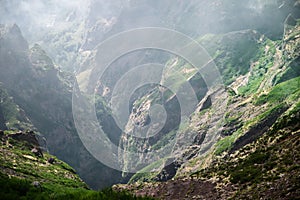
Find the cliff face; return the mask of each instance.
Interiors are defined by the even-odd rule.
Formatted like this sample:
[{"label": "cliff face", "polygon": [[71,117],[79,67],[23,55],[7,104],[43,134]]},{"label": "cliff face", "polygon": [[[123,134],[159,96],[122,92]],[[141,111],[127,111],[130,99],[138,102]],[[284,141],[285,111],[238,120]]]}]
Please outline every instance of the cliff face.
[{"label": "cliff face", "polygon": [[[185,180],[179,179],[195,173],[206,180],[212,178],[229,180],[232,194],[236,191],[238,174],[227,170],[215,176],[219,169],[212,167],[216,163],[225,168],[234,166],[239,171],[244,165],[237,166],[231,158],[237,159],[244,156],[238,151],[249,147],[256,152],[256,142],[261,138],[268,140],[266,135],[285,117],[296,122],[294,106],[298,105],[299,97],[299,1],[294,0],[268,1],[250,1],[237,2],[233,0],[193,1],[167,0],[158,2],[129,0],[109,2],[103,1],[90,1],[81,10],[71,6],[64,11],[53,9],[53,13],[44,13],[55,16],[48,27],[38,27],[34,23],[27,27],[25,21],[18,19],[27,36],[31,35],[30,42],[39,42],[30,48],[17,25],[0,27],[0,96],[0,129],[38,130],[47,142],[47,149],[59,158],[70,164],[91,187],[98,188],[125,181],[159,182],[179,178],[175,183],[186,184]],[[209,87],[205,81],[205,76],[180,56],[154,49],[136,50],[118,58],[108,67],[100,78],[92,74],[90,78],[89,69],[97,65],[97,54],[104,53],[95,48],[99,43],[113,35],[125,30],[146,26],[157,26],[181,31],[197,40],[207,51],[220,73],[222,85]],[[115,152],[124,171],[137,168],[140,172],[135,175],[124,173],[125,179],[122,180],[121,172],[109,168],[96,160],[84,146],[76,132],[72,112],[72,101],[73,83],[75,79],[81,88],[96,83],[96,88],[86,88],[96,93],[95,107],[98,121],[109,140],[127,153]],[[125,90],[115,94],[114,90],[125,75],[146,63],[158,63],[162,67],[154,73],[158,77],[158,81],[138,88],[132,93],[128,103],[128,114],[124,127],[119,127],[110,106],[118,107],[122,104],[113,100],[118,96],[127,95]],[[188,115],[181,113],[183,103],[179,96],[186,96],[185,84],[189,84],[194,93],[196,104],[189,107]],[[0,1],[4,22],[10,22],[9,17],[13,17],[11,4],[7,1]],[[214,191],[220,182],[204,183]],[[142,184],[145,189],[136,193],[143,194],[153,187]],[[287,132],[294,136],[296,132],[290,123]],[[131,77],[133,82],[152,75],[147,73],[144,77]],[[246,183],[257,189],[257,185],[246,178]],[[186,194],[195,182],[191,181],[186,188]],[[64,70],[77,71],[76,77]],[[171,181],[159,186],[169,188]],[[108,53],[113,53],[114,49],[107,49]],[[252,156],[251,152],[246,152],[245,156]],[[201,170],[209,168],[207,174]],[[49,10],[56,5],[49,4]],[[285,131],[283,126],[277,132]],[[273,146],[271,141],[266,147]],[[42,31],[35,35],[34,31]]]},{"label": "cliff face", "polygon": [[[62,71],[56,66],[38,44],[29,49],[27,42],[23,37],[17,25],[10,26],[1,26],[1,46],[0,44],[1,52],[0,56],[1,60],[0,67],[1,71],[0,78],[2,86],[7,92],[8,97],[3,97],[1,108],[6,125],[3,129],[8,128],[22,128],[24,131],[33,127],[40,132],[42,132],[47,142],[46,148],[53,154],[67,162],[74,167],[83,178],[90,180],[89,184],[94,188],[104,187],[107,183],[101,183],[91,178],[104,172],[104,166],[98,163],[85,149],[77,136],[72,114],[72,99],[73,75]],[[14,99],[10,101],[5,101],[11,97]],[[118,173],[114,172],[117,181]]]},{"label": "cliff face", "polygon": [[[297,140],[299,140],[299,95],[300,89],[298,72],[299,60],[299,31],[299,20],[295,26],[285,24],[286,30],[283,39],[279,41],[273,41],[254,31],[248,31],[236,32],[223,35],[212,35],[201,38],[200,42],[211,52],[224,79],[225,89],[207,93],[195,111],[191,116],[187,126],[183,129],[174,129],[173,137],[177,137],[178,147],[173,149],[176,153],[173,164],[167,165],[165,160],[149,165],[131,178],[132,185],[115,185],[116,190],[129,190],[139,195],[148,195],[165,199],[197,198],[226,199],[230,197],[234,199],[249,198],[294,198],[299,195],[298,184],[296,178],[300,171],[296,168],[299,158],[299,146]],[[193,136],[193,142],[186,147],[187,135]],[[146,96],[139,108],[145,108],[145,103],[149,101],[149,96]],[[139,149],[140,143],[127,142],[128,148],[132,145]],[[135,122],[138,118],[130,118],[129,123]],[[215,98],[221,99],[221,102],[208,100]],[[157,147],[148,143],[147,148]],[[148,169],[160,169],[157,171],[152,171]],[[160,139],[158,143],[164,140]]]},{"label": "cliff face", "polygon": [[[249,119],[257,116],[264,109],[251,107],[241,108],[239,112],[231,116],[231,111],[243,101],[247,99],[245,96],[254,94],[256,90],[266,90],[274,85],[273,77],[278,76],[279,67],[282,60],[280,56],[280,46],[276,44],[276,40],[281,37],[284,30],[283,22],[290,12],[295,16],[298,5],[296,1],[290,2],[284,1],[276,2],[270,1],[262,3],[262,1],[237,3],[229,0],[225,2],[221,1],[199,2],[194,1],[184,2],[165,1],[158,3],[154,3],[146,1],[130,1],[124,5],[113,26],[101,37],[106,38],[121,31],[142,26],[161,26],[181,31],[189,35],[200,37],[199,42],[206,48],[216,64],[222,76],[223,82],[226,88],[207,92],[205,83],[193,76],[195,72],[182,59],[151,50],[132,52],[119,58],[108,67],[101,78],[91,75],[88,83],[81,80],[87,80],[89,75],[88,68],[97,65],[94,60],[97,54],[97,49],[90,50],[84,49],[90,55],[83,64],[78,76],[79,83],[84,86],[98,82],[97,87],[98,94],[104,97],[105,102],[111,105],[114,97],[112,93],[121,77],[137,66],[150,62],[156,61],[165,65],[164,71],[158,76],[162,76],[159,85],[176,83],[178,88],[182,84],[176,76],[176,72],[195,84],[193,88],[197,94],[198,106],[186,124],[181,124],[179,105],[174,93],[165,88],[153,85],[139,90],[129,102],[129,114],[127,123],[123,129],[123,133],[120,139],[120,149],[130,150],[128,154],[123,155],[119,158],[124,170],[128,170],[135,167],[143,168],[143,162],[151,160],[146,154],[154,149],[158,150],[176,136],[181,140],[172,151],[176,156],[176,170],[182,163],[198,154],[203,154],[211,151],[214,144],[221,138],[232,134],[242,127],[244,122],[234,121],[233,118],[242,118]],[[167,115],[166,121],[157,122],[154,115],[151,116],[151,106],[160,103],[166,108],[166,113],[160,113],[161,116]],[[220,145],[220,153],[229,147],[237,135],[230,137],[231,142],[225,141],[226,145]],[[156,130],[156,128],[161,129],[155,136],[141,139],[134,136],[144,136]],[[97,29],[90,31],[93,41],[97,41]],[[231,98],[238,99],[235,105],[226,105]],[[157,168],[157,165],[163,168],[164,164],[154,164],[153,168]],[[114,102],[112,106],[119,107],[118,103]],[[207,33],[217,33],[213,35],[203,35]],[[174,175],[173,171],[172,176],[166,175],[169,179]],[[271,19],[271,13],[276,13]],[[205,112],[212,108],[212,112]],[[202,111],[199,117],[198,111]],[[160,163],[166,163],[158,159]],[[245,116],[240,114],[246,112]],[[159,57],[159,53],[164,55]],[[228,119],[224,119],[224,114]],[[160,124],[165,124],[161,128]],[[185,146],[185,142],[190,144]],[[238,95],[233,97],[229,95]]]}]

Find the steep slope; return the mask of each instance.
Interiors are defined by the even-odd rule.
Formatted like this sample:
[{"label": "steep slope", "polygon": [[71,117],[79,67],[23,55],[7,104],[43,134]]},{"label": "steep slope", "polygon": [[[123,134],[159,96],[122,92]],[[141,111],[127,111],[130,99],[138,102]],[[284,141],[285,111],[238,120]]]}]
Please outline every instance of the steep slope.
[{"label": "steep slope", "polygon": [[[205,106],[204,111],[199,109],[192,115],[187,129],[182,132],[186,134],[194,131],[198,134],[193,145],[189,148],[183,149],[184,153],[177,157],[176,161],[177,165],[164,166],[164,162],[150,165],[131,178],[131,182],[138,182],[130,185],[116,185],[115,190],[129,190],[140,195],[149,195],[163,199],[225,199],[229,198],[238,199],[255,199],[259,198],[268,199],[293,199],[299,196],[299,184],[297,178],[299,174],[299,128],[300,79],[298,74],[299,58],[299,41],[300,27],[299,19],[295,25],[285,23],[285,35],[281,41],[273,41],[254,31],[246,31],[230,33],[225,35],[211,35],[203,37],[199,40],[209,50],[222,74],[227,89],[222,92],[228,99],[224,110],[220,109],[220,104]],[[205,139],[213,133],[209,130],[218,131],[218,141],[205,153]],[[149,169],[160,169],[160,171],[151,173]],[[224,112],[217,113],[218,109]],[[159,183],[155,181],[166,181]]]},{"label": "steep slope", "polygon": [[266,199],[296,199],[299,195],[299,135],[299,97],[298,103],[289,110],[257,141],[245,146],[235,153],[225,157],[214,158],[212,163],[205,168],[189,175],[188,174],[166,182],[160,183],[138,183],[127,186],[121,185],[115,187],[116,190],[128,190],[139,195],[148,195],[162,199],[257,199],[261,198]]},{"label": "steep slope", "polygon": [[[132,52],[122,56],[109,66],[100,80],[97,74],[91,76],[88,84],[89,69],[97,65],[94,60],[97,54],[97,49],[92,49],[98,42],[86,49],[87,57],[77,77],[80,85],[85,86],[98,82],[97,87],[98,94],[104,97],[105,104],[111,105],[112,95],[115,85],[121,77],[134,67],[149,62],[156,61],[165,65],[165,70],[162,75],[161,85],[171,80],[178,89],[181,84],[175,73],[182,75],[187,79],[195,80],[194,89],[198,97],[199,104],[188,123],[180,126],[178,99],[167,88],[151,86],[140,89],[133,96],[129,103],[130,116],[119,142],[121,149],[128,150],[128,154],[120,159],[125,171],[135,167],[140,168],[146,167],[139,172],[147,171],[144,175],[137,174],[130,181],[143,180],[167,180],[176,175],[176,171],[190,159],[210,152],[215,148],[216,154],[220,154],[224,151],[231,149],[233,143],[249,128],[247,122],[254,117],[257,121],[250,123],[261,123],[270,126],[288,107],[278,108],[279,114],[270,119],[260,119],[262,113],[273,110],[265,105],[259,106],[252,106],[251,101],[252,97],[268,91],[271,87],[280,82],[280,73],[285,73],[285,69],[281,70],[283,63],[289,65],[282,55],[280,39],[287,26],[292,26],[294,20],[285,20],[291,12],[290,19],[297,17],[299,8],[297,1],[274,1],[237,3],[229,0],[225,2],[218,1],[202,2],[176,2],[164,1],[157,4],[146,1],[130,1],[124,8],[111,30],[100,37],[106,38],[125,29],[143,26],[158,26],[171,27],[193,36],[208,33],[223,33],[221,34],[209,34],[197,39],[208,51],[214,60],[222,76],[225,90],[207,91],[205,84],[201,83],[201,77],[193,76],[195,71],[191,70],[192,67],[179,58],[167,55],[161,57],[151,50]],[[164,127],[155,137],[139,139],[133,136],[146,134],[149,129],[151,111],[150,106],[160,103],[166,107],[168,118]],[[152,150],[159,150],[175,137],[179,142],[175,148],[170,151],[176,155],[175,164],[170,167],[165,166],[170,160],[164,157],[159,157],[158,162],[145,167],[143,162],[151,158],[143,155]],[[95,41],[99,41],[97,29],[89,33]],[[254,140],[265,131],[255,134],[248,142]],[[149,175],[148,171],[156,169],[159,171]],[[140,11],[144,13],[141,17],[137,17]],[[157,18],[166,19],[158,22]],[[88,88],[91,92],[96,88]],[[211,101],[215,101],[215,105],[211,105]],[[190,145],[185,144],[188,139]],[[183,171],[190,171],[189,167]],[[175,9],[164,10],[170,7]],[[192,29],[196,32],[187,31]],[[256,12],[245,12],[251,10]],[[276,16],[271,15],[276,12]],[[284,21],[289,22],[284,25]],[[120,130],[116,133],[120,135]],[[172,73],[173,68],[176,72]],[[217,142],[216,146],[212,146]]]},{"label": "steep slope", "polygon": [[[88,84],[86,81],[89,77],[89,69],[98,65],[94,61],[98,50],[93,48],[100,42],[112,35],[131,28],[135,28],[143,26],[160,26],[175,29],[192,36],[197,37],[207,33],[229,33],[219,36],[204,38],[202,42],[211,43],[208,45],[203,44],[207,49],[212,48],[209,53],[215,56],[217,64],[223,76],[224,83],[228,86],[237,78],[241,75],[246,75],[251,69],[252,59],[257,60],[259,56],[265,59],[272,59],[273,52],[266,52],[271,55],[263,55],[262,43],[266,43],[270,42],[260,34],[262,33],[270,37],[276,39],[281,37],[283,30],[283,23],[287,15],[290,13],[297,15],[298,4],[294,1],[288,2],[284,1],[250,2],[237,3],[230,0],[226,1],[191,1],[187,2],[171,1],[156,2],[142,1],[128,1],[122,8],[118,16],[109,28],[107,32],[102,32],[98,23],[88,34],[91,40],[86,40],[82,47],[83,62],[77,77],[79,84],[83,87],[92,83],[98,82],[98,94],[104,97],[106,104],[111,105],[111,94],[117,81],[134,67],[145,63],[154,61],[165,64],[170,55],[162,58],[148,50],[140,52],[130,52],[129,55],[125,55],[115,61],[105,72],[101,79],[96,74],[91,76]],[[143,152],[149,149],[148,141],[142,142],[136,147],[134,139],[130,138],[123,134],[125,138],[121,140],[121,147],[125,149],[134,149]],[[136,113],[132,113],[131,118],[137,116],[137,119],[132,120],[127,124],[129,129],[133,129],[133,124],[147,123],[148,114],[144,115],[147,110],[140,117],[135,114],[143,109],[143,103],[140,109],[133,107]],[[174,138],[174,133],[170,133],[172,129],[178,129],[175,118],[174,123],[156,137],[158,138],[153,139],[155,144],[164,135],[170,134],[164,138]],[[136,164],[142,163],[137,160],[145,160],[144,156],[130,162]],[[127,166],[127,160],[131,158],[127,157],[122,161],[126,168],[130,168],[130,165]],[[140,93],[149,95],[152,91],[149,88]],[[96,11],[97,5],[92,3],[91,11]],[[238,30],[250,29],[259,30],[261,33],[257,31],[240,31]],[[201,141],[205,133],[198,135],[198,140]],[[216,52],[216,49],[219,45],[225,47]],[[161,100],[158,98],[153,101],[149,104],[151,104]],[[225,99],[226,93],[219,94]],[[270,66],[257,66],[256,67],[267,68]],[[240,85],[244,83],[241,76]],[[221,118],[214,121],[222,122]],[[255,79],[260,79],[259,73]],[[250,90],[256,90],[255,85]],[[148,99],[140,97],[141,101]],[[275,13],[272,20],[268,20]],[[92,91],[96,88],[87,88]],[[139,107],[141,102],[136,101]],[[233,87],[234,91],[239,85]],[[182,70],[190,70],[183,67]],[[154,91],[154,95],[160,93]],[[95,21],[97,16],[93,15]],[[133,109],[131,104],[129,110]],[[237,31],[235,34],[230,31]],[[209,142],[206,149],[209,149]],[[169,121],[174,121],[170,117]],[[197,134],[194,130],[192,134]],[[200,94],[199,101],[202,99]]]},{"label": "steep slope", "polygon": [[[79,178],[75,173],[74,169],[73,169],[65,163],[59,160],[55,157],[51,155],[46,152],[42,152],[35,134],[31,131],[24,132],[20,131],[15,132],[13,131],[2,131],[1,140],[1,173],[9,176],[26,179],[29,182],[39,181],[46,188],[51,187],[59,187],[60,185],[64,185],[67,187],[80,187],[82,188],[87,187]],[[61,177],[63,179],[58,179]]]},{"label": "steep slope", "polygon": [[0,198],[5,200],[28,199],[32,200],[35,199],[117,199],[151,199],[149,198],[137,198],[124,192],[122,193],[116,193],[109,189],[102,191],[91,191],[88,187],[79,177],[76,173],[74,169],[64,162],[58,159],[54,156],[41,150],[35,134],[33,131],[21,132],[23,131],[0,131],[0,181],[1,185],[0,192]]},{"label": "steep slope", "polygon": [[[0,79],[9,96],[13,97],[13,101],[18,105],[24,116],[27,120],[19,120],[20,124],[30,121],[39,132],[42,132],[47,142],[47,147],[51,153],[62,159],[74,167],[82,177],[87,181],[89,185],[95,188],[104,187],[113,183],[121,177],[119,173],[104,166],[91,156],[82,144],[78,137],[73,120],[72,111],[72,98],[73,76],[58,69],[40,46],[36,45],[29,49],[27,42],[22,35],[20,30],[17,25],[9,26],[5,26],[1,25],[0,46],[0,57],[1,61],[0,66],[1,72]],[[104,181],[109,173],[113,173],[115,176],[111,183]],[[12,118],[3,107],[2,112],[6,112],[3,118]],[[11,112],[15,112],[16,108],[4,107]],[[18,128],[15,122],[12,126],[6,128]],[[93,178],[98,175],[99,180]]]},{"label": "steep slope", "polygon": [[3,86],[1,82],[0,83],[0,130],[12,129],[16,129],[23,130],[29,129],[33,130],[35,128],[34,127],[28,118],[23,110],[14,102],[13,97],[9,96],[7,92]]},{"label": "steep slope", "polygon": [[[238,118],[246,120],[255,117],[260,114],[261,108],[257,108],[257,112],[253,112],[253,106],[247,106],[237,109],[238,105],[248,98],[241,97],[247,93],[244,92],[238,96],[234,94],[243,88],[251,89],[251,93],[256,90],[258,86],[251,83],[252,79],[259,82],[261,78],[269,78],[255,69],[262,69],[267,71],[273,61],[274,51],[275,48],[266,51],[264,50],[274,43],[255,31],[247,30],[220,35],[209,35],[198,39],[206,48],[212,56],[221,74],[224,81],[225,88],[208,91],[206,84],[200,74],[192,67],[184,61],[172,61],[169,63],[178,63],[165,67],[162,83],[171,81],[171,85],[178,85],[177,88],[180,88],[180,82],[173,78],[178,73],[186,76],[192,86],[194,85],[194,90],[199,102],[186,124],[179,127],[181,118],[177,119],[171,116],[180,116],[179,103],[165,104],[164,106],[170,109],[166,111],[171,123],[169,126],[167,122],[161,132],[152,137],[147,138],[149,142],[141,141],[136,141],[126,138],[127,133],[122,137],[122,141],[126,141],[124,148],[128,149],[134,147],[140,150],[145,149],[160,149],[174,138],[176,138],[176,143],[172,150],[177,164],[173,167],[177,168],[191,158],[203,155],[211,151],[213,146],[220,137],[231,135],[236,131],[241,128],[244,122],[240,121],[233,121]],[[131,135],[141,134],[141,127],[148,125],[139,121],[149,117],[150,111],[149,101],[159,102],[159,100],[151,98],[158,96],[150,93],[151,95],[147,94],[135,102],[132,110],[134,111],[130,117],[127,127],[133,126],[130,124],[136,124],[132,130],[137,131],[130,134]],[[217,145],[217,154],[229,148],[220,141]],[[169,176],[167,172],[163,172],[167,175],[157,174],[153,179],[169,179],[176,174]],[[176,101],[176,90],[174,94],[164,98],[170,101]],[[141,157],[140,160],[132,163],[142,162],[145,158]],[[124,158],[124,162],[128,162],[128,158]],[[244,117],[241,113],[245,113]],[[235,135],[231,137],[239,137]],[[247,84],[251,86],[244,86]]]},{"label": "steep slope", "polygon": [[[262,136],[282,114],[291,107],[293,99],[286,104],[268,104],[268,94],[274,86],[299,76],[298,33],[295,29],[299,15],[299,0],[261,1],[261,0],[238,2],[234,0],[191,1],[167,0],[158,2],[133,0],[108,2],[95,0],[82,3],[60,3],[58,7],[55,1],[43,2],[37,0],[38,10],[41,6],[46,11],[39,16],[29,15],[28,10],[21,9],[31,4],[25,0],[20,5],[18,1],[0,1],[1,22],[18,21],[31,41],[38,42],[45,50],[36,44],[31,49],[17,26],[8,27],[0,26],[0,80],[12,101],[1,101],[0,112],[0,128],[36,129],[41,132],[46,139],[50,152],[72,165],[85,180],[94,188],[103,187],[121,181],[121,172],[109,168],[100,163],[85,149],[77,135],[73,120],[71,102],[73,76],[60,70],[62,68],[74,71],[81,67],[78,77],[79,85],[87,83],[87,68],[95,65],[94,60],[98,43],[112,35],[131,28],[150,26],[158,26],[175,29],[195,38],[206,48],[214,60],[222,76],[225,88],[209,91],[201,76],[195,72],[190,65],[177,56],[173,57],[160,51],[150,50],[132,52],[116,60],[104,74],[104,80],[98,81],[99,77],[91,77],[90,83],[97,82],[97,88],[88,88],[97,91],[96,113],[100,124],[111,142],[129,151],[129,155],[120,158],[125,170],[137,165],[143,172],[132,177],[131,181],[165,181],[174,177],[192,173],[209,165],[214,157],[223,155],[228,151],[232,153]],[[153,85],[138,89],[130,100],[129,110],[130,114],[125,133],[116,125],[109,108],[114,87],[120,78],[135,66],[155,61],[166,66],[162,74],[161,85],[167,83],[176,89],[172,92],[165,87]],[[188,80],[196,94],[198,104],[194,112],[186,122],[181,124],[178,101],[175,91],[183,85],[177,74]],[[156,136],[143,140],[139,140],[126,134],[141,135],[147,132],[146,127],[155,116],[159,119],[159,107],[152,113],[149,107],[158,103],[166,105],[168,118],[165,125]],[[151,150],[159,150],[176,136],[178,144],[172,150],[176,161],[162,156],[157,162],[145,167],[142,162],[150,158],[141,155],[133,159],[129,156],[131,152],[145,153]],[[55,66],[47,53],[58,63],[59,67]],[[287,82],[297,88],[297,82]],[[285,88],[288,97],[293,92]],[[9,103],[9,111],[14,111],[12,115],[6,110]],[[147,173],[153,169],[160,169],[152,173]],[[157,120],[158,127],[163,122]],[[281,42],[282,33],[284,37]]]},{"label": "steep slope", "polygon": [[39,43],[55,61],[63,68],[73,72],[78,70],[82,61],[99,42],[112,35],[131,28],[155,26],[164,27],[174,29],[182,32],[193,37],[209,33],[225,33],[238,30],[249,29],[258,30],[272,39],[281,37],[283,22],[288,14],[292,13],[299,16],[299,3],[295,0],[266,1],[256,0],[249,0],[242,2],[237,2],[233,0],[220,0],[206,1],[202,0],[182,1],[166,0],[159,2],[130,0],[126,1],[121,0],[110,2],[103,0],[78,1],[71,3],[66,2],[60,3],[55,0],[45,2],[37,0],[33,6],[31,1],[25,0],[20,4],[17,0],[6,0],[0,2],[1,23],[15,23],[19,24],[24,33],[25,37],[32,43]]}]

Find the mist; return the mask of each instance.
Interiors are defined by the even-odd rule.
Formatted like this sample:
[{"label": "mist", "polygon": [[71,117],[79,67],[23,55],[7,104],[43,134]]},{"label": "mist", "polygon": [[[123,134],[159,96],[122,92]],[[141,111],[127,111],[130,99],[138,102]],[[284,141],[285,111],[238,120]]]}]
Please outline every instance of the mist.
[{"label": "mist", "polygon": [[[64,0],[51,0],[47,1],[37,0],[0,0],[0,23],[5,24],[11,24],[15,23],[20,27],[27,39],[35,41],[41,37],[49,31],[58,30],[63,30],[75,23],[78,27],[83,21],[87,21],[88,26],[91,27],[102,17],[102,21],[110,21],[113,17],[120,21],[127,20],[125,19],[117,19],[121,12],[127,12],[137,9],[137,16],[142,19],[147,14],[149,10],[153,9],[160,19],[156,19],[161,23],[155,23],[156,25],[173,27],[171,25],[167,25],[162,22],[169,20],[166,16],[173,13],[176,13],[183,3],[179,1],[174,4],[174,1],[165,0],[161,2],[143,1],[143,3],[131,0],[106,1],[104,0],[76,0],[72,1]],[[200,0],[195,0],[188,3],[186,8],[201,11],[197,14],[189,13],[192,18],[190,22],[198,21],[202,22],[206,21],[209,23],[215,22],[222,17],[222,12],[226,12],[226,8],[231,2],[220,3],[221,7],[216,2],[216,8],[207,7],[207,2]],[[277,1],[268,1],[257,0],[253,1],[247,1],[243,2],[243,9],[248,9],[253,13],[261,13],[266,5],[270,4],[275,5]],[[186,27],[189,31],[202,32],[208,32],[207,30],[203,30],[209,28],[207,24],[201,24],[202,27],[200,31],[195,31],[198,27],[193,25],[195,30],[191,30],[190,25],[185,22],[184,23],[185,13],[181,13],[184,14],[179,18],[170,19],[173,20],[182,20],[181,24],[175,25],[184,32]],[[149,19],[144,18],[141,24],[149,25],[148,24]],[[170,23],[172,24],[176,21]]]},{"label": "mist", "polygon": [[10,24],[16,23],[21,29],[26,37],[30,40],[35,40],[40,37],[44,33],[53,29],[61,29],[66,26],[67,26],[71,19],[71,14],[75,15],[78,20],[82,19],[86,16],[88,9],[89,5],[89,1],[84,1],[80,0],[70,1],[64,0],[60,1],[56,0],[45,1],[39,0],[24,0],[20,1],[16,0],[9,1],[5,0],[0,2],[1,6],[0,11],[1,18],[0,23]]}]

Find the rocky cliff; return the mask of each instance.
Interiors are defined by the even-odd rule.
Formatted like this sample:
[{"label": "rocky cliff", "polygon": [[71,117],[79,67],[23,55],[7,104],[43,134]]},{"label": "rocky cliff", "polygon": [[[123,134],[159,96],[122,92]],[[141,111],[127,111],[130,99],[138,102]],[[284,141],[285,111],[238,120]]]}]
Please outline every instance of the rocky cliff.
[{"label": "rocky cliff", "polygon": [[[22,128],[24,130],[33,127],[40,132],[42,132],[47,144],[44,148],[48,149],[52,153],[67,162],[75,168],[82,177],[91,180],[90,185],[95,188],[104,187],[106,183],[102,185],[97,180],[87,177],[95,177],[95,173],[101,179],[101,173],[105,174],[109,173],[103,169],[106,168],[93,158],[85,149],[77,136],[72,114],[72,99],[73,75],[69,73],[61,71],[52,61],[43,49],[37,43],[33,47],[29,48],[27,42],[22,35],[18,25],[8,26],[1,25],[0,44],[1,53],[0,55],[1,61],[0,65],[1,71],[0,78],[2,86],[5,90],[0,94],[3,94],[1,106],[3,115],[2,116],[5,123],[2,123],[3,128],[16,129]],[[118,173],[114,172],[117,181]]]},{"label": "rocky cliff", "polygon": [[[193,1],[166,0],[158,2],[133,0],[108,2],[91,0],[83,4],[77,1],[73,4],[63,2],[57,6],[55,1],[38,3],[28,12],[28,0],[19,5],[17,1],[0,1],[1,23],[16,22],[20,25],[0,25],[0,128],[14,132],[30,130],[37,132],[43,149],[48,151],[72,166],[91,188],[105,187],[117,183],[129,181],[130,185],[116,186],[117,190],[129,190],[139,195],[147,195],[167,199],[182,198],[209,198],[213,199],[266,197],[271,198],[291,198],[299,196],[295,177],[299,175],[298,164],[298,150],[299,110],[299,0],[263,1],[259,0],[238,2],[233,0]],[[205,73],[179,55],[157,49],[135,49],[114,59],[99,78],[89,70],[100,65],[99,55],[113,54],[120,47],[128,45],[125,40],[107,49],[98,48],[100,43],[114,35],[129,29],[151,26],[167,28],[182,32],[196,41],[205,49],[210,61],[206,66],[214,73],[218,72],[218,85],[209,84]],[[95,94],[95,112],[97,120],[94,124],[84,124],[89,128],[99,124],[109,141],[119,149],[113,154],[125,173],[109,168],[97,160],[82,143],[75,127],[72,104],[73,85]],[[115,90],[125,78],[134,83],[156,75],[156,82],[137,87],[134,91]],[[123,105],[116,100],[128,96],[127,115],[121,127],[114,113]],[[155,63],[160,69],[138,76],[128,76],[140,66],[145,66],[149,63]],[[185,47],[186,52],[200,57],[201,53]],[[189,91],[193,91],[194,103],[189,104]],[[39,18],[34,11],[46,7]],[[9,167],[0,162],[2,167],[9,171]],[[19,26],[29,40],[24,39]],[[77,71],[76,75],[65,71]],[[92,95],[86,95],[88,102]],[[149,35],[150,40],[155,35]],[[139,173],[129,173],[133,170]]]},{"label": "rocky cliff", "polygon": [[[223,35],[211,35],[203,37],[199,40],[212,54],[224,80],[225,89],[207,94],[198,106],[196,110],[191,116],[187,126],[182,130],[175,128],[173,135],[179,135],[179,139],[186,141],[186,134],[194,136],[192,144],[187,147],[175,149],[175,161],[170,165],[166,165],[164,161],[149,165],[131,178],[131,185],[114,187],[118,190],[129,190],[140,195],[149,195],[163,199],[218,199],[263,198],[288,199],[299,196],[298,184],[296,178],[300,172],[297,168],[299,157],[298,153],[299,127],[299,87],[298,64],[299,55],[298,51],[299,45],[299,20],[295,26],[285,24],[286,29],[282,41],[273,41],[254,31],[235,32]],[[212,104],[207,100],[218,97],[228,100]],[[128,146],[133,145],[139,149],[139,143],[127,143]],[[160,170],[152,172],[148,169],[160,169]],[[144,102],[148,102],[148,95]],[[170,132],[166,132],[167,137]]]}]

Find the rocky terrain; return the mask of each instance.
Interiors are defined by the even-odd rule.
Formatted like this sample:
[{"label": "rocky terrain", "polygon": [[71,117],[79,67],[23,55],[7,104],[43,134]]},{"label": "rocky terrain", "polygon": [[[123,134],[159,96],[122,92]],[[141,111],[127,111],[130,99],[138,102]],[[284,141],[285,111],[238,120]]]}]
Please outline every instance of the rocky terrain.
[{"label": "rocky terrain", "polygon": [[[299,197],[299,129],[300,65],[299,61],[300,37],[300,0],[262,1],[258,0],[241,2],[232,0],[194,1],[165,0],[158,2],[144,0],[114,1],[91,0],[84,3],[77,1],[72,4],[63,1],[59,4],[54,0],[48,3],[37,1],[29,12],[28,2],[2,1],[0,11],[0,108],[1,158],[0,166],[2,182],[9,182],[6,188],[13,187],[12,191],[16,190],[15,184],[23,184],[27,191],[16,195],[51,195],[58,193],[58,198],[72,198],[78,194],[91,195],[96,199],[102,194],[88,190],[89,187],[96,189],[114,185],[112,190],[106,190],[103,194],[118,198],[116,191],[126,196],[128,191],[138,196],[148,196],[161,199],[292,199]],[[201,71],[201,66],[194,66],[182,57],[159,49],[139,49],[125,54],[114,60],[99,78],[91,69],[99,65],[98,55],[105,52],[97,45],[111,36],[129,29],[149,26],[168,28],[182,32],[196,41],[204,48],[210,58],[209,71],[218,74],[218,79],[213,83],[208,81],[206,71]],[[74,94],[77,86],[91,92],[85,96],[88,101],[93,94],[97,123],[85,121],[89,128],[100,125],[109,142],[117,146],[119,151],[114,153],[123,171],[118,171],[100,162],[81,139],[74,121],[74,109],[84,110],[85,106],[74,108]],[[146,66],[150,62],[163,67],[152,73],[158,77],[156,84],[147,84],[133,90],[128,103],[128,115],[121,127],[113,114],[122,104],[115,100],[127,95],[125,90],[114,94],[120,81],[138,66]],[[196,102],[186,107],[188,111],[181,112],[189,93],[185,89],[186,84],[191,86]],[[68,197],[58,188],[63,185],[69,193]],[[35,17],[39,9],[46,10],[39,18]],[[142,80],[146,78],[141,75],[131,80]],[[197,55],[201,54],[186,48],[189,53]]]},{"label": "rocky terrain", "polygon": [[93,191],[79,178],[74,169],[67,164],[56,157],[43,150],[37,139],[39,136],[32,131],[4,131],[0,130],[0,153],[1,157],[0,178],[1,187],[0,192],[1,199],[9,200],[24,199],[117,199],[150,199],[148,198],[139,198],[125,192],[115,192],[109,189],[101,191]]},{"label": "rocky terrain", "polygon": [[[45,148],[74,167],[84,177],[94,177],[95,174],[108,173],[107,171],[103,173],[104,166],[90,156],[81,143],[77,135],[72,114],[72,91],[74,76],[70,73],[61,71],[57,66],[55,66],[44,50],[37,44],[30,48],[27,42],[22,35],[18,25],[6,26],[1,25],[1,55],[0,53],[1,60],[0,67],[2,71],[0,75],[1,83],[4,89],[3,94],[8,95],[3,97],[5,100],[1,106],[4,119],[3,124],[10,129],[17,129],[26,130],[29,128],[42,132],[44,138],[47,142]],[[104,187],[95,183],[90,182],[95,188]],[[115,176],[118,181],[118,172],[114,172]],[[81,172],[88,172],[84,176]]]},{"label": "rocky terrain", "polygon": [[[299,196],[298,184],[299,172],[298,168],[299,162],[299,78],[298,74],[299,68],[299,50],[299,23],[293,27],[286,23],[286,33],[281,41],[273,41],[253,31],[236,32],[223,35],[210,35],[208,43],[206,37],[199,39],[203,44],[207,44],[215,58],[217,65],[223,73],[223,77],[231,77],[233,72],[237,78],[225,82],[226,90],[219,90],[216,96],[228,99],[227,104],[218,104],[204,103],[214,96],[214,92],[210,94],[200,104],[190,119],[189,125],[183,129],[177,129],[179,135],[194,132],[195,138],[194,143],[187,148],[178,147],[180,153],[176,154],[174,164],[166,166],[162,162],[150,165],[132,177],[129,185],[116,185],[115,190],[128,190],[140,195],[148,195],[165,199],[225,199],[229,198],[238,199],[244,198],[248,199],[292,199]],[[249,68],[241,71],[240,65],[230,53],[238,48],[244,63],[248,63]],[[216,134],[218,138],[216,143],[207,148],[210,143],[212,134]],[[159,168],[159,166],[164,166],[161,171],[149,173],[149,169]],[[246,51],[243,53],[243,45],[246,45]],[[158,145],[165,138],[157,140]],[[251,50],[251,58],[246,54]],[[127,146],[140,144],[133,142]],[[216,46],[212,46],[216,43],[223,44]],[[147,95],[144,103],[149,99]],[[223,105],[227,109],[220,109]],[[234,37],[234,41],[229,40]]]}]

